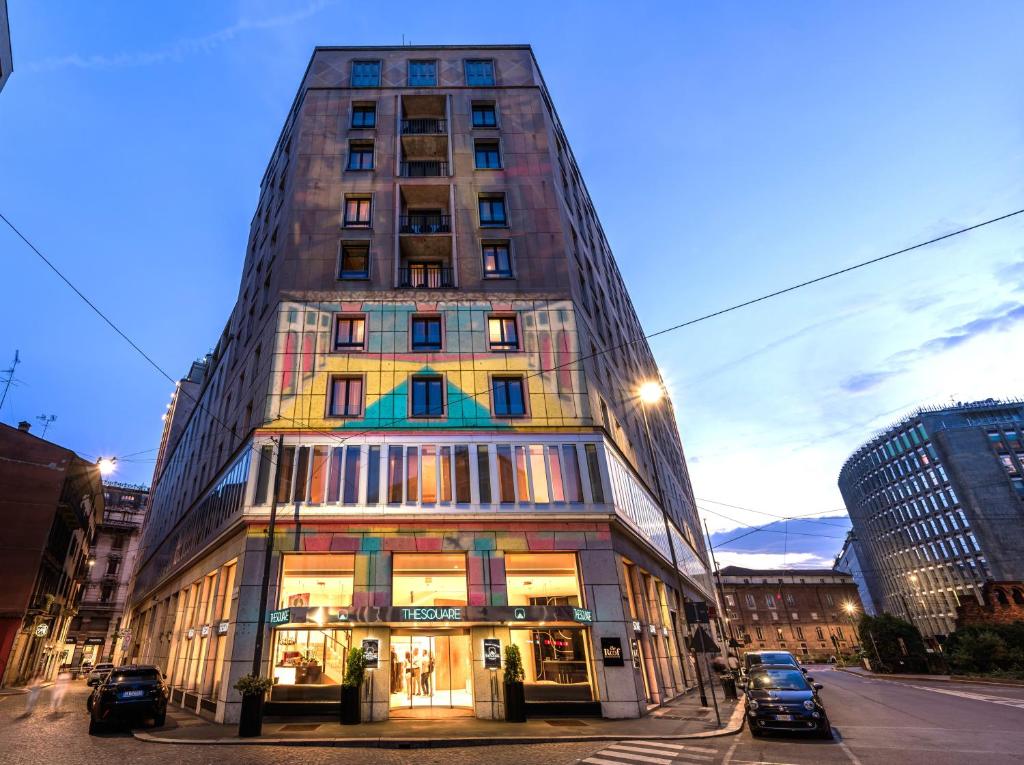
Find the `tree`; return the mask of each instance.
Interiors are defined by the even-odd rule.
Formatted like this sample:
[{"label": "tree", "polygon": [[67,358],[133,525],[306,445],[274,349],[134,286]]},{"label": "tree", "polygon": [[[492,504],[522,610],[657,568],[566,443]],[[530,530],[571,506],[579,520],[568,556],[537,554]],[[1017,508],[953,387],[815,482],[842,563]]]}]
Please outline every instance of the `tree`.
[{"label": "tree", "polygon": [[919,631],[913,624],[886,613],[876,616],[862,615],[859,624],[859,629],[865,653],[874,660],[877,670],[883,672],[910,672],[925,671],[927,667],[927,654],[923,640]]}]

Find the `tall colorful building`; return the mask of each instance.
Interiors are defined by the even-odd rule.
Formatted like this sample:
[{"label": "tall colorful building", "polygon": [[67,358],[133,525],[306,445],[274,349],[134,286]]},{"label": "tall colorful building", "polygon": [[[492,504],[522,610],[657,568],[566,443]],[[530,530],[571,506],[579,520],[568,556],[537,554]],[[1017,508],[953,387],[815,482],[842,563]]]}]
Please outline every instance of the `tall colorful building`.
[{"label": "tall colorful building", "polygon": [[[371,646],[379,656],[364,693],[364,721],[407,715],[503,717],[499,668],[486,651],[518,645],[526,670],[526,699],[532,712],[636,717],[695,683],[694,668],[681,648],[688,628],[682,602],[713,600],[705,550],[674,414],[668,399],[647,406],[650,442],[636,391],[642,383],[661,379],[531,49],[527,46],[316,48],[263,177],[235,308],[200,376],[175,391],[167,419],[134,588],[131,659],[160,663],[174,688],[173,702],[218,720],[237,720],[241,700],[232,684],[252,669],[257,632],[267,634],[259,670],[276,681],[267,702],[277,714],[318,714],[338,708],[344,662],[352,647]],[[267,619],[258,620],[271,509],[276,512]]]}]

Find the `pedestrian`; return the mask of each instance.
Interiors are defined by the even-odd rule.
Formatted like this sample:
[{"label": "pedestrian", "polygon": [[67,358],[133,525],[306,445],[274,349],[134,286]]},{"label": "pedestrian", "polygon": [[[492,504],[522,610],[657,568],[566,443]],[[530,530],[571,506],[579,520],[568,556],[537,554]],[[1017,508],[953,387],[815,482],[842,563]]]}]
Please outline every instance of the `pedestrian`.
[{"label": "pedestrian", "polygon": [[421,685],[424,696],[432,696],[431,680],[434,669],[434,659],[432,653],[425,650],[424,652],[423,667],[421,677]]},{"label": "pedestrian", "polygon": [[56,715],[61,714],[63,699],[71,682],[71,673],[69,667],[63,667],[59,672],[51,692],[51,714]]},{"label": "pedestrian", "polygon": [[37,672],[32,675],[27,684],[27,693],[25,710],[22,716],[27,717],[31,716],[42,691],[44,678]]}]

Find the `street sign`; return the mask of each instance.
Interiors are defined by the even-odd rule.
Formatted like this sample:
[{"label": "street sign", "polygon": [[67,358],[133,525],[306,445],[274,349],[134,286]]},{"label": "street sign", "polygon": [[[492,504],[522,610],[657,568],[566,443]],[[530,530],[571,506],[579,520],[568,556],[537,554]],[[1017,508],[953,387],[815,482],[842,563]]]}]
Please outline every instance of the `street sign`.
[{"label": "street sign", "polygon": [[688,602],[684,604],[686,619],[689,624],[706,624],[710,622],[707,602],[697,601],[695,602]]},{"label": "street sign", "polygon": [[719,653],[720,649],[707,631],[702,627],[698,627],[690,641],[691,650],[701,653]]}]

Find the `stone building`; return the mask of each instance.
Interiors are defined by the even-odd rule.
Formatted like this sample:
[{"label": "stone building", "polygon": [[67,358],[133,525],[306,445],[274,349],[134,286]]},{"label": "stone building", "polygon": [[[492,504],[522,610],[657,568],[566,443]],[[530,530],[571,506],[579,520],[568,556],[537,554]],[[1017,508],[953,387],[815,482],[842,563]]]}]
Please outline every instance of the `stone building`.
[{"label": "stone building", "polygon": [[106,481],[103,486],[104,510],[102,518],[96,525],[81,591],[79,610],[68,629],[67,644],[75,646],[71,664],[76,666],[116,660],[120,640],[126,638],[130,644],[131,635],[122,632],[122,622],[139,544],[148,495],[148,487]]},{"label": "stone building", "polygon": [[956,628],[989,624],[1008,624],[1016,622],[1024,622],[1024,581],[988,581],[982,585],[980,602],[975,599],[966,599],[957,607]]},{"label": "stone building", "polygon": [[852,529],[847,535],[842,548],[835,561],[834,570],[851,575],[857,585],[861,602],[866,614],[872,616],[876,615],[877,611],[873,602],[867,582],[867,578],[861,558],[860,549],[861,545],[856,536]]},{"label": "stone building", "polygon": [[986,580],[1017,581],[1024,579],[1024,448],[1024,402],[987,400],[918,410],[881,432],[850,456],[840,472],[839,485],[859,543],[860,564],[875,607],[913,622],[933,648],[955,628],[956,609],[969,599],[980,602],[981,588]]},{"label": "stone building", "polygon": [[[679,694],[696,679],[681,648],[688,629],[682,602],[713,600],[701,532],[671,403],[647,404],[653,448],[649,448],[637,389],[645,380],[660,383],[658,371],[533,54],[529,46],[316,48],[266,169],[244,259],[237,303],[203,372],[195,398],[176,438],[169,439],[155,476],[132,602],[133,659],[161,664],[173,687],[172,702],[218,720],[237,720],[239,697],[231,685],[253,667],[257,632],[268,636],[257,666],[275,681],[267,707],[274,714],[334,714],[347,651],[366,644],[380,657],[367,685],[364,720],[413,715],[503,717],[499,667],[486,654],[515,644],[523,656],[530,713],[635,717]],[[261,586],[270,513],[276,512],[267,618],[260,621]]]},{"label": "stone building", "polygon": [[829,569],[798,569],[756,570],[727,565],[717,573],[724,595],[727,630],[743,647],[740,651],[781,649],[789,651],[805,661],[823,661],[839,653],[853,652],[859,644],[855,623],[863,611],[856,583],[851,575]]}]

